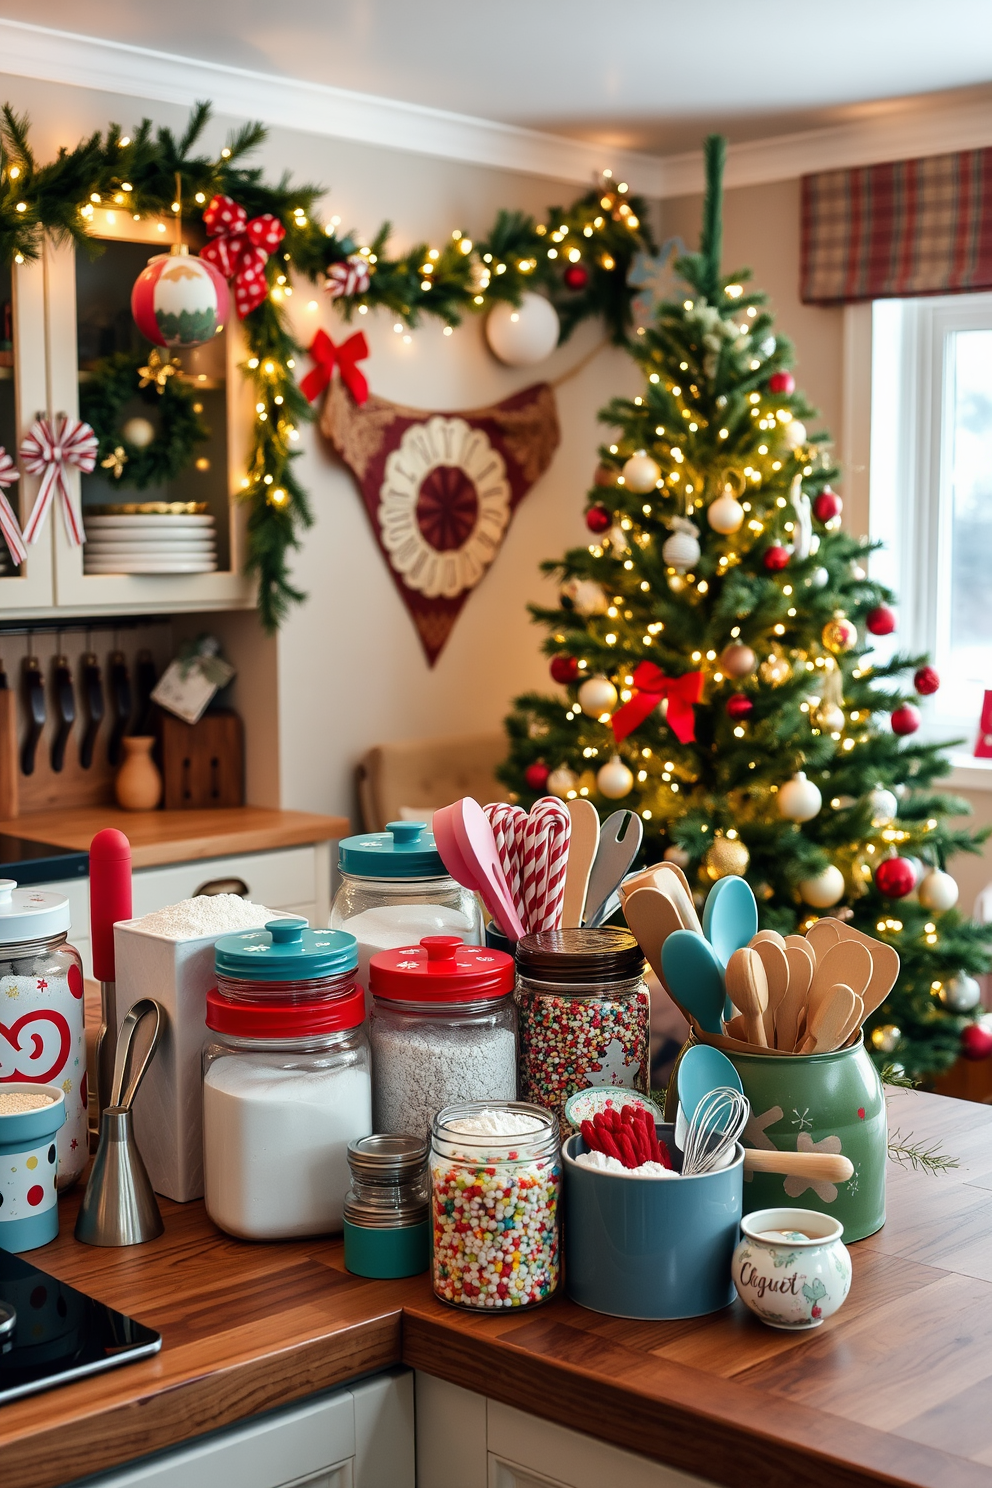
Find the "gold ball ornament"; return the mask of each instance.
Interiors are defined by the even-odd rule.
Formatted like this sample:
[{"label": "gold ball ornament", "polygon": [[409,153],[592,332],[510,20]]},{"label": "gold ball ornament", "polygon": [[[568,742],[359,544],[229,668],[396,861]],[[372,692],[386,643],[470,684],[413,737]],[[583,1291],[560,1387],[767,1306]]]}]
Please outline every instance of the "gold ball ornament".
[{"label": "gold ball ornament", "polygon": [[835,905],[842,898],[845,888],[844,876],[837,867],[831,864],[818,875],[801,881],[798,886],[802,899],[814,908],[825,909]]},{"label": "gold ball ornament", "polygon": [[878,1052],[889,1054],[895,1051],[902,1037],[901,1029],[897,1025],[891,1024],[879,1026],[872,1030],[871,1037],[871,1043]]},{"label": "gold ball ornament", "polygon": [[741,840],[718,836],[707,853],[705,861],[707,870],[711,878],[716,879],[732,875],[741,876],[746,870],[750,861],[750,855],[748,849]]},{"label": "gold ball ornament", "polygon": [[642,451],[628,458],[622,469],[623,480],[627,489],[636,494],[646,494],[655,489],[657,483],[661,476],[660,466],[649,456]]},{"label": "gold ball ornament", "polygon": [[831,702],[822,703],[816,708],[815,721],[818,727],[825,732],[840,732],[843,728],[846,720],[842,709],[836,704]]},{"label": "gold ball ornament", "polygon": [[564,766],[560,766],[550,773],[546,783],[546,788],[548,792],[561,798],[565,798],[569,790],[573,790],[577,787],[578,778],[570,769]]},{"label": "gold ball ornament", "polygon": [[835,655],[847,652],[856,644],[858,637],[857,628],[852,621],[842,614],[837,614],[824,625],[821,635],[822,644]]},{"label": "gold ball ornament", "polygon": [[778,686],[788,680],[791,674],[791,667],[787,659],[779,654],[772,654],[762,663],[759,672],[761,679],[769,685]]},{"label": "gold ball ornament", "polygon": [[614,755],[598,772],[596,778],[597,786],[601,794],[609,799],[619,799],[630,793],[634,783],[634,776],[618,755]]},{"label": "gold ball ornament", "polygon": [[719,657],[720,666],[725,674],[738,678],[753,674],[757,660],[754,650],[748,646],[735,642],[725,647]]},{"label": "gold ball ornament", "polygon": [[745,515],[744,508],[734,495],[730,487],[725,485],[723,492],[711,503],[706,512],[708,525],[716,532],[723,535],[729,535],[737,532],[743,523]]},{"label": "gold ball ornament", "polygon": [[149,446],[155,439],[155,427],[147,418],[135,416],[128,419],[121,428],[121,434],[124,440],[135,448],[143,449]]},{"label": "gold ball ornament", "polygon": [[587,716],[597,718],[604,713],[612,713],[618,699],[617,690],[609,679],[601,676],[595,676],[582,683],[578,691],[578,699],[581,709]]}]

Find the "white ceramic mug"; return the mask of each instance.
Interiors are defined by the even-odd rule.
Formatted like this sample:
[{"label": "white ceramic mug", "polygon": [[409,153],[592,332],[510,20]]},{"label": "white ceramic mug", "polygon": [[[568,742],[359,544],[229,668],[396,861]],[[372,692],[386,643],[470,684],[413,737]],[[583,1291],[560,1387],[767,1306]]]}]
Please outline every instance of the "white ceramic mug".
[{"label": "white ceramic mug", "polygon": [[751,1212],[741,1222],[743,1237],[733,1255],[732,1274],[739,1296],[761,1321],[772,1327],[795,1331],[818,1327],[844,1303],[850,1289],[852,1270],[849,1252],[842,1242],[843,1226],[829,1215],[799,1208],[775,1208]]}]

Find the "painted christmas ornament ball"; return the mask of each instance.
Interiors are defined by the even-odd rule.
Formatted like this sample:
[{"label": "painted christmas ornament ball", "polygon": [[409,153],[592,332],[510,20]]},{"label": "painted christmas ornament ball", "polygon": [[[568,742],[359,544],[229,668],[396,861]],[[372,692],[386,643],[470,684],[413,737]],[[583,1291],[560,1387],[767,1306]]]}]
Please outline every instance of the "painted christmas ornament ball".
[{"label": "painted christmas ornament ball", "polygon": [[725,710],[729,718],[735,721],[740,721],[746,718],[752,713],[754,706],[753,701],[743,693],[737,693],[732,695],[727,699]]},{"label": "painted christmas ornament ball", "polygon": [[222,328],[228,312],[229,297],[227,284],[219,270],[206,260],[187,254],[161,254],[153,257],[134,283],[131,296],[132,315],[139,331],[153,345],[175,349],[190,349],[211,340]]},{"label": "painted christmas ornament ball", "polygon": [[781,787],[778,793],[778,808],[782,817],[798,823],[810,820],[818,814],[822,805],[822,795],[818,787],[806,777],[805,773],[798,771],[795,776]]},{"label": "painted christmas ornament ball", "polygon": [[851,620],[842,615],[836,615],[824,625],[821,634],[822,643],[827,649],[836,654],[841,654],[851,649],[856,643],[858,638],[857,628]]},{"label": "painted christmas ornament ball", "polygon": [[595,505],[588,509],[585,515],[585,519],[588,530],[597,535],[606,532],[612,525],[612,515],[605,506]]},{"label": "painted christmas ornament ball", "polygon": [[806,427],[800,420],[792,419],[783,426],[783,438],[787,448],[794,451],[806,443],[807,435]]},{"label": "painted christmas ornament ball", "polygon": [[506,365],[513,366],[531,365],[545,360],[557,346],[560,330],[558,315],[548,299],[529,290],[523,294],[519,307],[503,301],[492,307],[486,322],[486,337],[493,354]]},{"label": "painted christmas ornament ball", "polygon": [[619,799],[630,793],[634,783],[634,775],[618,756],[614,755],[597,773],[596,780],[599,791],[609,799]]},{"label": "painted christmas ornament ball", "polygon": [[977,1060],[988,1058],[992,1053],[992,1034],[975,1022],[967,1026],[961,1033],[961,1052],[966,1059]]},{"label": "painted christmas ornament ball", "polygon": [[893,732],[898,735],[908,735],[917,731],[920,726],[921,718],[919,711],[913,704],[904,703],[890,714],[890,724]]},{"label": "painted christmas ornament ball", "polygon": [[121,429],[121,435],[126,442],[138,449],[147,448],[155,439],[155,428],[151,421],[141,416],[133,416],[124,423]]},{"label": "painted christmas ornament ball", "polygon": [[922,696],[932,695],[938,691],[940,684],[940,679],[936,669],[929,665],[924,665],[918,669],[914,675],[914,686],[917,693]]},{"label": "painted christmas ornament ball", "polygon": [[571,770],[564,766],[560,766],[549,774],[546,783],[547,790],[552,794],[564,798],[569,790],[575,790],[578,778]]},{"label": "painted christmas ornament ball", "polygon": [[705,861],[708,873],[713,880],[732,875],[740,876],[744,874],[750,862],[750,854],[745,844],[738,838],[718,837],[707,853]]},{"label": "painted christmas ornament ball", "polygon": [[766,549],[762,559],[764,568],[772,572],[779,571],[788,565],[789,559],[789,551],[783,545],[776,543]]},{"label": "painted christmas ornament ball", "polygon": [[677,530],[666,539],[662,549],[662,558],[665,563],[676,570],[683,571],[693,567],[699,560],[701,553],[699,542],[691,531]]},{"label": "painted christmas ornament ball", "polygon": [[923,876],[918,887],[918,896],[920,904],[925,908],[941,914],[954,907],[959,897],[959,887],[955,879],[948,873],[939,869],[932,869]]},{"label": "painted christmas ornament ball", "polygon": [[588,716],[597,718],[604,713],[611,713],[616,706],[618,695],[616,688],[605,676],[591,677],[582,683],[578,691],[578,701],[583,712]]},{"label": "painted christmas ornament ball", "polygon": [[876,607],[868,615],[866,619],[866,627],[870,633],[879,636],[891,634],[896,630],[897,620],[894,610],[890,606],[882,604]]},{"label": "painted christmas ornament ball", "polygon": [[802,880],[799,884],[799,891],[804,902],[815,908],[830,908],[842,898],[845,887],[843,873],[834,865],[830,863],[818,876]]},{"label": "painted christmas ornament ball", "polygon": [[754,672],[757,661],[756,655],[752,648],[740,643],[732,643],[724,648],[720,655],[720,666],[724,673],[733,677],[744,677],[750,675]]},{"label": "painted christmas ornament ball", "polygon": [[525,782],[530,789],[536,791],[544,791],[547,786],[550,774],[549,767],[542,761],[536,761],[525,768],[524,775]]},{"label": "painted christmas ornament ball", "polygon": [[786,370],[780,370],[773,373],[768,380],[768,389],[771,393],[788,396],[794,392],[796,384],[793,374]]},{"label": "painted christmas ornament ball", "polygon": [[916,883],[916,877],[912,864],[906,859],[897,856],[883,860],[875,871],[874,880],[879,892],[889,898],[897,899],[902,898],[912,892]]},{"label": "painted christmas ornament ball", "polygon": [[820,522],[825,524],[842,514],[843,504],[841,497],[828,486],[814,498],[812,505],[813,513]]},{"label": "painted christmas ornament ball", "polygon": [[561,685],[567,685],[575,681],[579,675],[579,669],[577,659],[571,656],[561,655],[552,658],[549,669],[552,679]]},{"label": "painted christmas ornament ball", "polygon": [[745,516],[744,508],[731,492],[725,490],[723,494],[717,497],[707,509],[707,522],[713,530],[723,535],[729,535],[739,531]]},{"label": "painted christmas ornament ball", "polygon": [[650,457],[641,451],[627,459],[623,467],[622,474],[626,488],[636,494],[646,494],[654,489],[661,475],[660,466]]}]

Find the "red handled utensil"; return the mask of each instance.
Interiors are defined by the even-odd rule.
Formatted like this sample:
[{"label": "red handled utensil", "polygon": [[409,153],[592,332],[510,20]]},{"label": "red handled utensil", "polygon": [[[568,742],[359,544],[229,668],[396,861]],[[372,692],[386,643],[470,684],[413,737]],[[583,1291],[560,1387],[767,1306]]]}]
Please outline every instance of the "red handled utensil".
[{"label": "red handled utensil", "polygon": [[132,917],[131,847],[128,838],[118,830],[109,828],[98,832],[91,842],[89,857],[90,914],[93,967],[94,975],[101,985],[101,1022],[96,1051],[98,1109],[101,1114],[110,1103],[117,1042],[116,984],[114,924]]}]

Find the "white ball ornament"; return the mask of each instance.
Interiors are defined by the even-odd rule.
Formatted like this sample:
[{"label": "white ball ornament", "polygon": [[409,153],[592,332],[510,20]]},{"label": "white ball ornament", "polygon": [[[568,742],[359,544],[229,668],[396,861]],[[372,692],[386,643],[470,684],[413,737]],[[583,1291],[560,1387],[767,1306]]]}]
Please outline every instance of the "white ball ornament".
[{"label": "white ball ornament", "polygon": [[807,432],[806,427],[800,420],[792,419],[783,426],[783,438],[787,448],[793,451],[805,444],[807,439]]},{"label": "white ball ornament", "polygon": [[531,365],[545,360],[557,346],[560,330],[559,318],[553,306],[544,296],[531,292],[525,292],[518,307],[504,301],[496,304],[490,312],[486,322],[486,337],[491,350],[500,361],[509,366]]},{"label": "white ball ornament", "polygon": [[628,490],[636,494],[646,494],[654,490],[661,475],[661,470],[657,463],[642,450],[625,461],[622,472],[624,483]]},{"label": "white ball ornament", "polygon": [[564,584],[562,593],[570,599],[576,611],[583,616],[604,615],[609,607],[609,600],[601,585],[593,580],[573,577]]},{"label": "white ball ornament", "polygon": [[778,810],[783,817],[798,823],[810,820],[819,813],[822,803],[822,796],[820,790],[813,782],[809,781],[803,771],[798,773],[781,787],[778,793]]},{"label": "white ball ornament", "polygon": [[618,755],[614,755],[598,772],[596,778],[597,786],[602,795],[610,799],[619,799],[630,793],[634,783],[634,776]]},{"label": "white ball ornament", "polygon": [[802,880],[799,884],[799,891],[803,900],[813,908],[828,908],[834,905],[842,898],[845,887],[843,873],[834,865],[829,865],[823,872],[812,878]]},{"label": "white ball ornament", "polygon": [[121,435],[125,441],[138,449],[144,449],[152,443],[155,437],[155,427],[146,417],[134,416],[126,421],[121,428]]},{"label": "white ball ornament", "polygon": [[578,778],[571,770],[564,766],[560,766],[550,773],[546,783],[546,788],[548,792],[561,798],[565,798],[569,790],[574,790],[577,785]]},{"label": "white ball ornament", "polygon": [[735,497],[729,487],[725,487],[723,493],[714,500],[707,509],[706,515],[709,526],[719,534],[728,535],[735,533],[739,530],[744,520],[745,514],[743,506]]},{"label": "white ball ornament", "polygon": [[583,712],[588,716],[597,718],[604,713],[612,713],[618,699],[617,689],[608,678],[599,676],[590,678],[582,683],[578,691],[578,701]]},{"label": "white ball ornament", "polygon": [[825,587],[829,581],[829,572],[825,567],[819,566],[809,575],[805,582],[807,587],[818,589]]},{"label": "white ball ornament", "polygon": [[896,817],[898,813],[898,801],[894,793],[886,788],[878,786],[869,794],[868,802],[872,815],[872,824],[877,827],[888,826]]},{"label": "white ball ornament", "polygon": [[662,549],[662,558],[665,564],[681,572],[691,569],[698,561],[701,555],[701,549],[698,540],[698,530],[691,521],[681,518],[674,518],[672,522],[672,533],[665,542]]},{"label": "white ball ornament", "polygon": [[939,869],[932,869],[924,875],[918,887],[918,898],[921,905],[926,909],[939,913],[952,909],[959,898],[959,887],[951,875]]},{"label": "white ball ornament", "polygon": [[964,972],[960,972],[942,985],[938,993],[939,1000],[948,1010],[959,1013],[967,1013],[973,1011],[978,1005],[981,999],[981,986],[977,980]]}]

